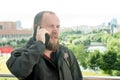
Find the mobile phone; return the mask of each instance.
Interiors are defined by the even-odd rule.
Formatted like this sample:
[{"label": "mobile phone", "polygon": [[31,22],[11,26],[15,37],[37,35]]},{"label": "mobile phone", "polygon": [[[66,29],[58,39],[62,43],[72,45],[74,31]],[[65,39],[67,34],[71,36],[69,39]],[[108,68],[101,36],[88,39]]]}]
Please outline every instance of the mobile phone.
[{"label": "mobile phone", "polygon": [[45,35],[45,44],[47,47],[50,37],[50,36],[47,32]]},{"label": "mobile phone", "polygon": [[[48,33],[46,33],[45,36],[45,46],[47,46],[49,41],[50,37]],[[38,25],[36,25],[34,30],[33,37],[36,42],[36,36]]]}]

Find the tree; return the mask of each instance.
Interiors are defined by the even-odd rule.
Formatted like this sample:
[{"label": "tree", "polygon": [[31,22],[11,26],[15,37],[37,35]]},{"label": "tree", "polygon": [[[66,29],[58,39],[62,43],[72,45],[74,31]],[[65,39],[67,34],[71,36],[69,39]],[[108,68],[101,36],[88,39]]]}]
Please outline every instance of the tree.
[{"label": "tree", "polygon": [[114,70],[116,70],[120,71],[120,52],[118,53],[117,54],[117,61],[115,63]]},{"label": "tree", "polygon": [[106,73],[112,75],[112,71],[114,68],[115,64],[117,60],[117,53],[113,50],[108,50],[108,51],[104,53],[101,57],[100,69],[101,69]]},{"label": "tree", "polygon": [[89,68],[95,70],[93,71],[97,71],[99,67],[100,63],[100,56],[101,56],[99,51],[98,50],[94,50],[96,51],[90,53],[88,61],[88,66]]},{"label": "tree", "polygon": [[69,45],[69,47],[75,55],[77,58],[77,59],[80,63],[82,67],[86,69],[87,68],[87,64],[88,56],[89,55],[86,51],[84,45]]}]

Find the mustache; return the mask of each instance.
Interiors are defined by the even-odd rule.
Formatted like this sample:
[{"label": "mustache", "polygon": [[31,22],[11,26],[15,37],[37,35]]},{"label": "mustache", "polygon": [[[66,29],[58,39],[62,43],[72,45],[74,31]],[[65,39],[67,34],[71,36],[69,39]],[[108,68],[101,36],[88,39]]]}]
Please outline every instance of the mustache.
[{"label": "mustache", "polygon": [[51,39],[53,37],[58,38],[59,36],[55,34],[50,35]]}]

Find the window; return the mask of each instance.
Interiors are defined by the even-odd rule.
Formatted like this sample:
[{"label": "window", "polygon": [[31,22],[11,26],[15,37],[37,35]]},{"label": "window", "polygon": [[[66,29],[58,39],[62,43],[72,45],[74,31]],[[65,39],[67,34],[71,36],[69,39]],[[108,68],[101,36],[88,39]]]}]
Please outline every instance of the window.
[{"label": "window", "polygon": [[2,24],[1,26],[0,24],[0,30],[4,29],[3,28]]}]

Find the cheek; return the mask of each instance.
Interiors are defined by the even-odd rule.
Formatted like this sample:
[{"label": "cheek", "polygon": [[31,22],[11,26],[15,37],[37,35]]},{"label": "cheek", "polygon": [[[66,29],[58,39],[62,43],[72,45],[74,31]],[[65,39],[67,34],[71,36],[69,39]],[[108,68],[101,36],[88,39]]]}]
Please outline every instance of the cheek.
[{"label": "cheek", "polygon": [[50,33],[53,31],[49,28],[46,28],[46,30]]}]

